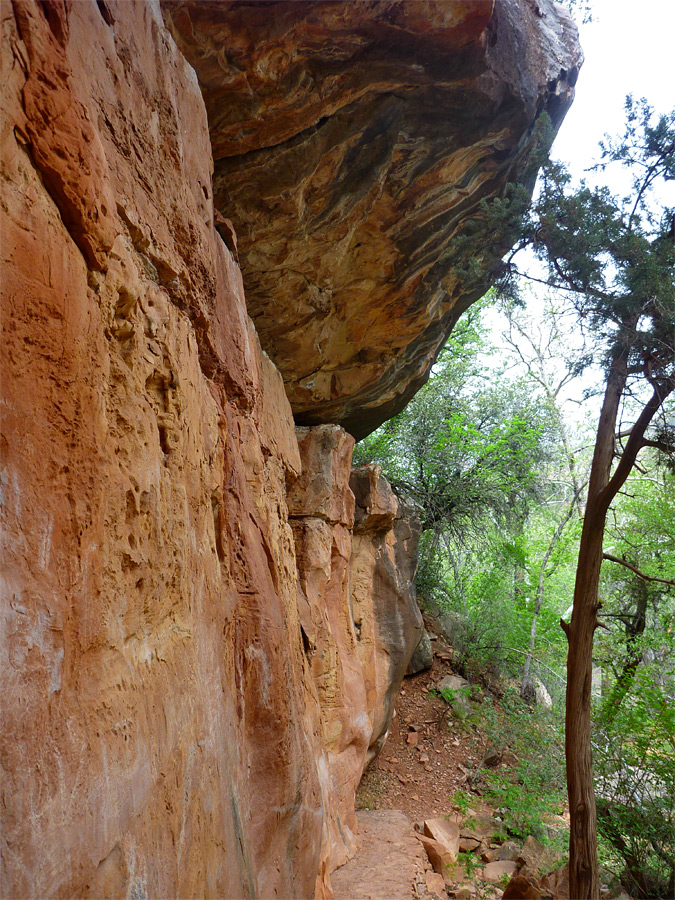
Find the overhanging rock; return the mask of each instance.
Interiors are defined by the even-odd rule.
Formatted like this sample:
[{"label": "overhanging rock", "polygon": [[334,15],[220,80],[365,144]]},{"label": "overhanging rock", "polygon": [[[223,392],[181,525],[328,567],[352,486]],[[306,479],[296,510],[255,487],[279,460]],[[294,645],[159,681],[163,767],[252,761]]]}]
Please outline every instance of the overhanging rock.
[{"label": "overhanging rock", "polygon": [[248,305],[263,345],[280,370],[298,424],[340,423],[358,439],[401,409],[422,384],[459,314],[488,286],[491,268],[507,248],[498,242],[468,249],[468,256],[478,256],[486,278],[479,288],[464,285],[452,255],[453,240],[486,199],[494,198],[522,176],[536,120],[545,110],[557,127],[571,102],[581,56],[575,26],[552,0],[431,0],[427,2],[210,2],[206,0],[163,0],[164,15],[178,44],[196,70],[207,107],[215,164],[215,204],[236,230]]}]

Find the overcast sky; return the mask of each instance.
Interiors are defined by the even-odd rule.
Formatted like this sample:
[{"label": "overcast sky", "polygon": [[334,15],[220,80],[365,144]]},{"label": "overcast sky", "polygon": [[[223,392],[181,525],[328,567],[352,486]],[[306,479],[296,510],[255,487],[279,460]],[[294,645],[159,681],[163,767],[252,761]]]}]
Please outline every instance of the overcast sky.
[{"label": "overcast sky", "polygon": [[553,156],[566,161],[578,176],[596,158],[598,141],[607,133],[616,134],[622,130],[625,94],[631,93],[637,98],[645,96],[658,112],[667,112],[675,107],[675,0],[592,0],[594,22],[580,26],[580,37],[585,59],[578,81],[575,100],[561,128],[553,148]]}]

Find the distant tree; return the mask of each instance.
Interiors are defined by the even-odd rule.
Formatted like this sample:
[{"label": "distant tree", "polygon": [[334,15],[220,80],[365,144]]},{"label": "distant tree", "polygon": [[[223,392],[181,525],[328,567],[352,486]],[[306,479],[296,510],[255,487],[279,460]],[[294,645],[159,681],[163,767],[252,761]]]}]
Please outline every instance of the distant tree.
[{"label": "distant tree", "polygon": [[478,358],[483,346],[483,336],[479,320],[479,310],[472,310],[460,322],[438,359],[429,381],[400,414],[387,422],[371,437],[357,445],[355,458],[380,462],[397,490],[416,501],[423,511],[422,530],[449,530],[459,534],[479,528],[485,519],[503,521],[519,515],[531,489],[543,420],[536,407],[515,382],[482,371]]},{"label": "distant tree", "polygon": [[554,455],[556,469],[551,472],[551,484],[556,490],[549,504],[555,508],[549,527],[549,536],[539,560],[532,618],[521,684],[521,697],[530,700],[534,693],[531,675],[531,667],[535,649],[539,617],[543,606],[547,580],[552,573],[559,558],[556,550],[564,539],[568,526],[573,519],[583,518],[582,494],[587,482],[585,467],[580,470],[577,448],[573,447],[564,413],[565,391],[582,372],[589,362],[583,346],[573,350],[565,325],[569,316],[559,308],[551,297],[544,297],[544,307],[534,323],[520,305],[507,302],[503,304],[508,326],[502,338],[527,372],[527,377],[539,391],[560,451]]},{"label": "distant tree", "polygon": [[461,590],[459,567],[462,548],[499,528],[507,531],[525,520],[530,503],[539,493],[541,464],[549,444],[547,414],[522,380],[508,378],[502,370],[487,368],[485,339],[478,306],[462,318],[438,359],[428,383],[398,416],[392,419],[355,447],[355,463],[378,462],[397,492],[416,502],[420,510],[423,534],[417,587],[433,589],[443,581],[441,571],[446,562],[456,575],[456,586]]},{"label": "distant tree", "polygon": [[[583,327],[595,335],[604,351],[605,388],[591,468],[579,554],[571,623],[562,623],[568,639],[566,718],[566,765],[571,825],[570,848],[570,891],[574,898],[599,898],[597,851],[597,818],[593,784],[591,742],[591,681],[594,631],[600,624],[598,593],[607,513],[645,447],[652,447],[672,455],[675,438],[665,407],[675,387],[675,209],[666,207],[654,190],[675,177],[675,112],[656,117],[646,101],[635,102],[629,97],[626,102],[626,129],[621,139],[603,144],[600,170],[618,163],[631,179],[626,197],[616,197],[606,187],[574,186],[567,170],[558,163],[548,162],[543,169],[540,191],[524,224],[522,238],[505,264],[504,281],[508,286],[520,274],[539,281],[568,295]],[[548,267],[545,274],[521,272],[516,263],[517,253],[529,245]]]}]

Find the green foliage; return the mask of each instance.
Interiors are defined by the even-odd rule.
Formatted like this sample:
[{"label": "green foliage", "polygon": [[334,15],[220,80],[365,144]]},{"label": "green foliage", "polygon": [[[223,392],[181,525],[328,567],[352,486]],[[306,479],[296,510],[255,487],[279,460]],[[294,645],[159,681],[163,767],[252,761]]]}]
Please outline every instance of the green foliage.
[{"label": "green foliage", "polygon": [[499,749],[508,749],[514,761],[511,767],[481,770],[482,792],[485,798],[501,815],[509,833],[523,840],[530,834],[546,844],[553,845],[558,849],[567,836],[564,831],[547,827],[546,822],[551,816],[561,812],[564,802],[565,786],[562,741],[562,722],[553,715],[530,709],[513,690],[506,690],[498,709],[486,699],[484,719],[490,744]]},{"label": "green foliage", "polygon": [[529,502],[536,494],[536,466],[542,454],[546,423],[537,404],[531,402],[522,385],[497,372],[489,381],[479,366],[479,351],[485,348],[478,308],[466,320],[459,323],[439,359],[428,383],[401,413],[355,447],[355,463],[376,462],[382,465],[387,477],[397,491],[417,502],[423,511],[423,529],[450,532],[455,539],[482,532],[494,524],[511,522],[522,516]]},{"label": "green foliage", "polygon": [[[571,177],[562,164],[550,161],[543,167],[539,194],[525,222],[522,243],[530,245],[548,267],[547,284],[566,293],[577,311],[582,327],[592,332],[608,364],[625,353],[629,371],[653,383],[674,378],[675,314],[675,209],[662,206],[655,197],[656,186],[675,177],[675,112],[656,117],[647,102],[626,98],[626,129],[621,139],[604,143],[598,172],[613,164],[622,164],[632,181],[632,188],[625,197],[616,196],[606,186],[573,185]],[[510,294],[514,292],[513,280],[518,271],[513,262],[517,249],[511,256],[503,282]]]},{"label": "green foliage", "polygon": [[598,827],[614,854],[604,863],[618,875],[634,896],[641,898],[671,898],[675,884],[675,713],[672,669],[666,678],[660,661],[641,665],[636,674],[631,689],[616,712],[610,718],[601,699],[596,710],[594,744],[598,806]]},{"label": "green foliage", "polygon": [[458,323],[429,380],[405,410],[355,447],[355,464],[378,462],[397,492],[416,502],[421,510],[423,533],[420,543],[419,564],[416,582],[420,597],[445,607],[464,607],[468,573],[473,567],[472,557],[484,548],[502,540],[508,555],[503,535],[519,529],[533,503],[539,499],[542,486],[539,475],[551,446],[550,420],[527,384],[485,364],[490,351],[481,317],[487,300]]},{"label": "green foliage", "polygon": [[458,790],[452,795],[451,800],[452,804],[462,816],[466,816],[471,806],[471,800],[468,794],[462,790]]},{"label": "green foliage", "polygon": [[482,864],[476,855],[470,852],[460,851],[457,855],[457,863],[465,871],[468,878],[472,879],[476,870],[481,867]]},{"label": "green foliage", "polygon": [[[481,289],[481,241],[486,234],[517,243],[501,271],[500,290],[515,317],[522,294],[516,253],[530,245],[547,268],[534,276],[555,291],[555,304],[572,312],[583,341],[570,349],[556,324],[545,350],[569,363],[557,382],[547,371],[542,345],[531,342],[533,355],[526,359],[521,348],[528,335],[514,318],[510,320],[518,336],[511,349],[528,373],[521,377],[494,365],[480,306],[459,322],[427,385],[403,412],[356,448],[356,462],[379,462],[396,490],[419,503],[423,524],[417,585],[423,600],[454,615],[455,641],[465,662],[515,676],[533,645],[533,671],[555,686],[564,670],[566,645],[558,622],[571,603],[580,535],[584,473],[582,432],[569,436],[558,393],[591,364],[600,365],[620,400],[614,458],[629,460],[624,449],[650,395],[651,408],[637,467],[609,512],[605,550],[619,561],[604,563],[599,595],[606,631],[599,632],[594,662],[603,669],[603,694],[596,699],[595,755],[599,779],[599,824],[606,861],[637,897],[667,897],[675,893],[675,738],[672,709],[675,704],[675,662],[672,654],[675,600],[667,582],[675,580],[675,403],[667,399],[675,387],[675,209],[664,206],[656,186],[675,177],[675,112],[656,117],[646,102],[627,99],[627,127],[621,139],[604,143],[598,176],[611,164],[624,166],[632,179],[624,198],[602,185],[574,184],[562,165],[547,161],[537,197],[529,212],[523,187],[512,186],[493,204],[484,204],[453,248],[479,247],[465,269],[455,273],[471,291]],[[511,748],[516,761],[509,772],[486,770],[482,776],[487,798],[502,809],[512,833],[547,837],[544,821],[563,799],[562,727],[555,717],[541,716],[508,694],[500,711],[483,702],[494,744]],[[615,422],[613,412],[605,446],[610,446]],[[548,147],[544,122],[539,149]],[[542,161],[535,151],[533,167]]]},{"label": "green foliage", "polygon": [[624,566],[610,561],[603,566],[603,617],[607,628],[598,639],[597,658],[604,675],[602,694],[594,702],[594,749],[599,828],[606,850],[605,863],[636,897],[672,897],[675,884],[675,675],[672,630],[675,619],[675,586],[663,582],[675,580],[675,479],[671,471],[660,467],[654,458],[627,483],[627,491],[614,510],[608,529],[608,548],[617,558],[639,567],[647,575],[664,581],[646,581]]},{"label": "green foliage", "polygon": [[[675,457],[675,435],[667,400],[675,389],[675,209],[666,207],[654,187],[675,177],[675,112],[656,117],[647,102],[626,100],[626,128],[620,140],[605,142],[597,172],[619,163],[631,181],[631,190],[621,198],[602,185],[574,184],[564,167],[551,161],[544,167],[540,192],[524,227],[523,244],[531,246],[548,268],[546,284],[568,295],[582,327],[591,331],[606,368],[603,412],[597,430],[586,517],[592,512],[593,529],[586,527],[582,533],[570,639],[571,652],[592,644],[593,631],[578,624],[591,619],[599,607],[599,576],[602,548],[594,539],[602,537],[609,507],[637,462],[638,452],[650,447]],[[672,737],[662,742],[662,752],[647,751],[641,735],[669,730],[658,694],[642,683],[640,695],[635,689],[645,673],[649,615],[654,613],[657,577],[644,572],[637,583],[625,577],[623,597],[614,596],[615,610],[605,613],[624,625],[623,646],[613,635],[617,660],[605,655],[605,694],[600,712],[604,728],[598,743],[607,766],[598,804],[599,823],[607,842],[624,862],[623,876],[640,897],[665,896],[675,890],[675,859],[672,846],[672,826],[659,811],[673,788],[661,778],[661,759],[667,756],[672,771]],[[590,715],[590,693],[585,687],[591,671],[580,670],[579,656],[572,655],[567,701],[579,721],[579,735]],[[580,800],[591,788],[587,768],[576,768],[587,748],[580,744],[568,761],[568,770],[577,772],[569,790],[572,830],[576,828]],[[593,833],[585,839],[583,866],[578,843],[570,844],[571,889],[590,890],[588,858],[596,853]],[[648,546],[631,544],[621,557],[611,554],[614,563],[635,573],[641,571],[627,556],[647,557],[647,566],[662,565],[661,547],[650,556]],[[624,742],[626,722],[618,732],[617,722],[639,711],[636,733]],[[506,268],[509,296],[513,295],[514,252]],[[617,518],[619,542],[626,546],[626,534]],[[635,777],[650,790],[635,792]],[[638,749],[633,763],[625,759]]]}]

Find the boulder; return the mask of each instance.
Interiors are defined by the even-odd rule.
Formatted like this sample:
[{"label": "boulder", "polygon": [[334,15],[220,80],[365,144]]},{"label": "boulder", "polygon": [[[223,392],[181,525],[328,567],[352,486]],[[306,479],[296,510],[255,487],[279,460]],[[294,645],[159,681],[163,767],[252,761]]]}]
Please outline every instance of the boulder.
[{"label": "boulder", "polygon": [[424,834],[442,844],[448,849],[451,854],[455,857],[459,851],[459,828],[457,824],[444,817],[425,820],[423,827]]},{"label": "boulder", "polygon": [[433,664],[433,651],[429,635],[426,630],[423,630],[421,637],[411,657],[406,673],[408,675],[413,675],[429,669]]},{"label": "boulder", "polygon": [[478,849],[481,845],[481,841],[472,837],[468,837],[460,836],[459,845],[459,850],[464,853],[474,851]]},{"label": "boulder", "polygon": [[493,841],[494,835],[500,832],[503,828],[502,823],[497,819],[486,814],[477,814],[472,816],[461,825],[460,830],[460,834],[463,841],[474,840],[480,844],[481,843],[488,845]]},{"label": "boulder", "polygon": [[466,718],[473,710],[469,697],[471,690],[471,686],[469,682],[457,675],[447,675],[438,683],[437,687],[449,704],[454,714],[461,719]]},{"label": "boulder", "polygon": [[546,687],[539,679],[535,679],[534,686],[534,695],[536,704],[547,710],[552,709],[553,703],[552,699]]},{"label": "boulder", "polygon": [[437,686],[439,690],[448,690],[457,693],[462,692],[467,693],[471,690],[471,685],[467,680],[460,676],[451,674],[445,676],[439,681]]},{"label": "boulder", "polygon": [[506,875],[509,879],[517,870],[517,864],[513,861],[508,860],[490,862],[480,869],[479,876],[484,880],[494,884],[500,884]]},{"label": "boulder", "polygon": [[435,872],[425,872],[425,880],[426,888],[429,893],[438,897],[443,898],[447,896],[445,890],[445,881],[442,875]]},{"label": "boulder", "polygon": [[516,859],[518,866],[538,876],[551,869],[560,862],[560,855],[553,850],[544,846],[533,837],[528,836]]},{"label": "boulder", "polygon": [[498,846],[486,850],[481,854],[481,858],[486,862],[509,860],[515,861],[520,853],[520,846],[513,842],[508,841]]},{"label": "boulder", "polygon": [[482,762],[485,767],[497,767],[501,763],[503,752],[494,748],[488,748],[486,751]]},{"label": "boulder", "polygon": [[502,900],[540,900],[544,895],[535,881],[521,874],[516,874],[510,880],[503,893]]},{"label": "boulder", "polygon": [[569,873],[569,867],[566,863],[566,865],[547,874],[541,879],[540,884],[554,900],[570,900]]},{"label": "boulder", "polygon": [[455,862],[455,857],[447,847],[442,843],[422,834],[416,833],[416,836],[423,845],[433,869],[437,873],[445,876],[450,868]]}]

